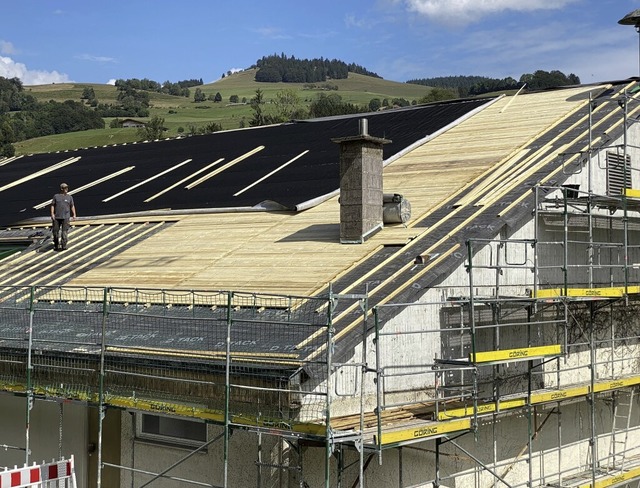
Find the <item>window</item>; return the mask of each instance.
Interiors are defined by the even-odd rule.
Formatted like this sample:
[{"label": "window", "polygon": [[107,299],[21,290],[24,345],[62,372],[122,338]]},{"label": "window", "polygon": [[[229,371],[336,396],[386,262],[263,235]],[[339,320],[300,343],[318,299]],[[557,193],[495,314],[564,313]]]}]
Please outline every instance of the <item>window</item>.
[{"label": "window", "polygon": [[179,446],[200,446],[207,441],[207,424],[201,421],[142,413],[136,414],[136,437],[141,439],[154,441]]},{"label": "window", "polygon": [[625,159],[623,153],[606,152],[607,172],[607,195],[612,196],[620,196],[625,188],[632,188],[631,179],[631,165],[630,156],[627,154]]}]

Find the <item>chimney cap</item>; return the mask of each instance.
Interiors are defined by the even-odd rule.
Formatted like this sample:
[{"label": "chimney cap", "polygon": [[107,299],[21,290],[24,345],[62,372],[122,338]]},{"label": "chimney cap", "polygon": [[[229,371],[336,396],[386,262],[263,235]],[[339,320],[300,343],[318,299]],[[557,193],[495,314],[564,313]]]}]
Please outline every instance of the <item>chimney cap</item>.
[{"label": "chimney cap", "polygon": [[375,137],[367,134],[358,134],[358,135],[342,137],[340,138],[332,138],[331,141],[339,144],[345,142],[356,142],[360,141],[365,142],[370,142],[380,144],[380,145],[392,143],[392,140],[384,138]]},{"label": "chimney cap", "polygon": [[360,117],[358,120],[358,135],[349,136],[338,138],[332,138],[331,141],[339,144],[345,142],[369,142],[381,145],[391,143],[392,141],[388,139],[376,137],[370,135],[368,129],[368,119],[365,117]]}]

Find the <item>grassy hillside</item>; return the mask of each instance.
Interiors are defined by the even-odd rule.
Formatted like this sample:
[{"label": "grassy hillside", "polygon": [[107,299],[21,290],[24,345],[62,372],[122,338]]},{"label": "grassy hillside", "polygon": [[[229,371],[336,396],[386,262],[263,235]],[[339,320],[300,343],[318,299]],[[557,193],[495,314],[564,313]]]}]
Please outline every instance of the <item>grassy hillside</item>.
[{"label": "grassy hillside", "polygon": [[[157,115],[164,118],[168,137],[176,137],[180,126],[187,132],[191,126],[200,127],[212,122],[218,123],[226,130],[240,127],[242,120],[247,125],[253,114],[249,104],[229,104],[229,98],[233,95],[250,100],[258,89],[262,90],[266,103],[265,111],[269,113],[269,102],[275,99],[277,92],[284,90],[295,90],[306,108],[321,93],[334,93],[340,95],[343,101],[366,106],[372,98],[388,99],[403,98],[410,101],[420,99],[429,91],[428,87],[385,80],[352,73],[344,80],[330,80],[330,84],[338,86],[338,91],[327,91],[320,88],[309,90],[301,83],[258,83],[254,81],[255,70],[247,70],[199,87],[208,96],[220,92],[223,102],[217,103],[208,100],[200,103],[193,102],[193,96],[197,87],[193,87],[189,98],[166,95],[158,93],[150,93],[151,104],[150,117]],[[135,141],[139,139],[136,129],[106,129],[94,130],[50,136],[23,141],[15,144],[17,154],[47,152]],[[74,100],[79,101],[85,87],[92,87],[99,103],[116,103],[117,89],[110,85],[83,83],[69,83],[29,86],[24,89],[40,101],[57,101]],[[111,119],[105,119],[107,128]]]}]

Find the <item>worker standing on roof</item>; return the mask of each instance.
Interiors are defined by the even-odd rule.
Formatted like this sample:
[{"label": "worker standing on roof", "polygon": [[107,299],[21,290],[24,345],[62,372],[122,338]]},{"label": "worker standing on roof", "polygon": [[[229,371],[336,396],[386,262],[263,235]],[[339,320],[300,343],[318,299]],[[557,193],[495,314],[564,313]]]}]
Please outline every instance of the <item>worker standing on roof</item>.
[{"label": "worker standing on roof", "polygon": [[68,186],[65,182],[60,185],[60,193],[56,193],[53,197],[51,205],[51,215],[53,230],[53,234],[54,250],[67,250],[68,232],[70,226],[70,219],[76,220],[76,211],[73,198],[68,192]]}]

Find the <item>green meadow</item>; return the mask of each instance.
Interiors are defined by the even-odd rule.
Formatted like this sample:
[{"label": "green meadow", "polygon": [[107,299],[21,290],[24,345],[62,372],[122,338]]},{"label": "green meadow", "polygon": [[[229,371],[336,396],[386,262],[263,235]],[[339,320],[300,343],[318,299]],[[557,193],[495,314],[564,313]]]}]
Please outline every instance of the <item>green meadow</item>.
[{"label": "green meadow", "polygon": [[[277,93],[284,90],[295,90],[303,107],[307,108],[321,93],[340,95],[345,102],[366,106],[372,98],[387,99],[401,98],[411,101],[417,101],[428,93],[429,88],[424,86],[395,82],[352,73],[345,80],[329,80],[328,84],[338,86],[337,90],[322,89],[323,83],[318,83],[315,89],[310,89],[301,83],[258,83],[254,81],[255,70],[247,70],[224,77],[216,82],[190,88],[190,98],[150,92],[150,117],[138,119],[144,122],[154,116],[164,117],[167,137],[178,137],[180,127],[186,133],[193,127],[198,128],[214,122],[222,126],[223,131],[248,126],[253,113],[248,101],[255,96],[256,90],[261,89],[266,103],[263,110],[268,113]],[[109,128],[110,119],[105,119],[106,128],[42,137],[15,143],[16,154],[39,153],[134,142],[140,139],[136,128]],[[67,83],[24,87],[25,91],[43,102],[51,100],[62,102],[66,100],[80,101],[84,88],[92,87],[99,103],[117,103],[117,90],[113,85],[85,83]],[[197,88],[201,89],[206,96],[219,94],[223,97],[221,103],[211,100],[195,103],[193,98]],[[229,98],[234,95],[241,101],[245,99],[247,103],[230,103]]]}]

